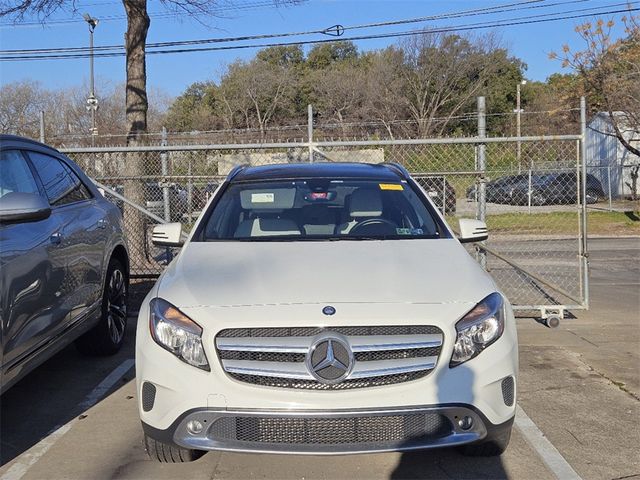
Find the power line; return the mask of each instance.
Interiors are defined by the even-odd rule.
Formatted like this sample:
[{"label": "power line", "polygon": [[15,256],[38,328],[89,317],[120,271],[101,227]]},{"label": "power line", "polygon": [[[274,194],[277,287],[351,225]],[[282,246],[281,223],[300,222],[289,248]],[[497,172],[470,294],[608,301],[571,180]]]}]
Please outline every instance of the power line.
[{"label": "power line", "polygon": [[[388,22],[365,24],[344,27],[336,25],[327,29],[270,34],[266,34],[221,38],[151,43],[146,44],[147,49],[155,48],[206,44],[213,43],[223,43],[240,41],[259,40],[274,38],[282,38],[294,36],[304,36],[314,34],[329,34],[331,29],[338,33],[338,27],[342,30],[358,29],[391,25],[396,25],[470,16],[491,14],[551,6],[587,2],[591,0],[571,0],[533,6],[528,4],[544,2],[547,0],[524,0],[519,2],[448,13],[430,16]],[[60,47],[62,48],[39,49],[0,50],[0,55],[6,54],[67,53],[76,52],[81,53],[88,52],[88,47]],[[94,51],[123,50],[123,45],[94,46]]]},{"label": "power line", "polygon": [[[74,18],[67,18],[69,19],[52,20],[44,22],[40,21],[36,21],[17,23],[0,23],[0,28],[12,28],[35,27],[43,26],[45,24],[48,26],[56,26],[80,23],[84,23],[84,19]],[[239,10],[246,10],[257,9],[270,6],[273,6],[273,0],[257,0],[259,1],[237,4],[228,4],[225,6],[216,7],[213,11],[214,16],[220,12]],[[157,19],[185,16],[185,12],[153,12],[149,14],[149,17]],[[123,20],[127,19],[126,15],[110,15],[99,18],[103,22],[108,21]],[[121,2],[103,2],[92,4],[83,4],[83,7],[94,5],[106,5]],[[297,0],[281,0],[285,4],[295,4]]]},{"label": "power line", "polygon": [[[461,31],[467,31],[491,28],[542,23],[590,17],[594,15],[605,15],[634,12],[640,10],[640,8],[630,8],[639,2],[626,2],[621,4],[615,4],[599,7],[552,13],[487,22],[481,22],[470,24],[446,27],[380,34],[354,36],[340,39],[346,41],[354,41],[389,38],[397,38],[428,33],[443,33]],[[236,45],[182,49],[158,50],[147,51],[146,55],[233,50],[298,45],[318,44],[335,42],[335,39],[313,40],[241,45]],[[0,57],[0,61],[14,61],[88,58],[89,54],[81,53],[68,54],[9,56]],[[574,15],[565,15],[568,13],[590,11],[605,8],[610,8],[627,4],[629,8],[599,12],[593,12]],[[93,54],[97,57],[112,57],[125,56],[124,52],[105,52]]]}]

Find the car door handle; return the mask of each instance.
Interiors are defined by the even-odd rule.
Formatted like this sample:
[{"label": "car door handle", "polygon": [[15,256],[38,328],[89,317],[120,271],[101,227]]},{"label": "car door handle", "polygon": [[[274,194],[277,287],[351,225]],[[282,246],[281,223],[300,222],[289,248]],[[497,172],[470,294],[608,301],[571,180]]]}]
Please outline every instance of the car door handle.
[{"label": "car door handle", "polygon": [[61,244],[62,240],[62,234],[58,232],[54,233],[50,236],[50,242],[55,245],[57,245]]},{"label": "car door handle", "polygon": [[107,226],[107,221],[104,219],[100,219],[97,223],[97,227],[101,229],[105,229]]}]

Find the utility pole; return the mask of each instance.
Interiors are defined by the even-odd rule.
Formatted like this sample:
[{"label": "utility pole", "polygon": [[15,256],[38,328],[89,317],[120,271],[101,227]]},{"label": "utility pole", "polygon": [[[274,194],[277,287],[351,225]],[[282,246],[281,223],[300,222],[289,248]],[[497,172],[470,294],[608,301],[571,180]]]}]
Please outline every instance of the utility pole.
[{"label": "utility pole", "polygon": [[98,133],[96,125],[96,113],[99,107],[97,99],[95,95],[94,74],[94,43],[93,39],[94,31],[99,22],[97,18],[92,18],[89,14],[85,13],[83,16],[89,27],[90,55],[90,91],[86,108],[91,114],[91,130],[90,128],[92,143],[93,147],[95,144],[95,138]]},{"label": "utility pole", "polygon": [[517,149],[517,156],[518,173],[521,173],[521,143],[520,139],[521,135],[521,115],[522,111],[521,104],[521,85],[526,85],[526,80],[522,80],[517,84],[516,99],[516,123]]}]

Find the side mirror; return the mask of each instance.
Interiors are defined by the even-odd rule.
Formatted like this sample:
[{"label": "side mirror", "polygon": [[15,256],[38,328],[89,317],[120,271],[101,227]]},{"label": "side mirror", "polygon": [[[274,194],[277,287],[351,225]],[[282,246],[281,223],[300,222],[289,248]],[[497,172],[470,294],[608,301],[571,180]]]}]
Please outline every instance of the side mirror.
[{"label": "side mirror", "polygon": [[161,224],[154,227],[152,234],[152,243],[157,246],[176,247],[181,247],[184,243],[182,236],[182,223],[168,223],[166,224]]},{"label": "side mirror", "polygon": [[458,238],[461,243],[470,243],[488,240],[488,230],[485,222],[472,219],[460,219],[459,222],[460,234]]},{"label": "side mirror", "polygon": [[47,200],[38,194],[18,192],[11,192],[0,197],[0,223],[10,223],[33,222],[45,219],[49,217],[51,213],[51,209]]}]

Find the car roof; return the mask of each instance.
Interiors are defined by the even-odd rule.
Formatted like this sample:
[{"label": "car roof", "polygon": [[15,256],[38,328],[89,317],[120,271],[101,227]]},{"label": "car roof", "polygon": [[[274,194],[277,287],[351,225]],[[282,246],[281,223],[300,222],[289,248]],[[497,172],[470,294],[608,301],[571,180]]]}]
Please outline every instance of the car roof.
[{"label": "car roof", "polygon": [[12,146],[16,147],[25,146],[37,147],[51,151],[53,153],[60,153],[56,149],[47,145],[29,138],[15,135],[4,134],[0,134],[0,145],[5,146]]},{"label": "car roof", "polygon": [[385,163],[375,164],[361,163],[323,163],[296,163],[241,167],[231,172],[228,179],[235,182],[305,178],[351,178],[358,179],[363,178],[397,182],[404,179],[408,176],[399,165]]}]

